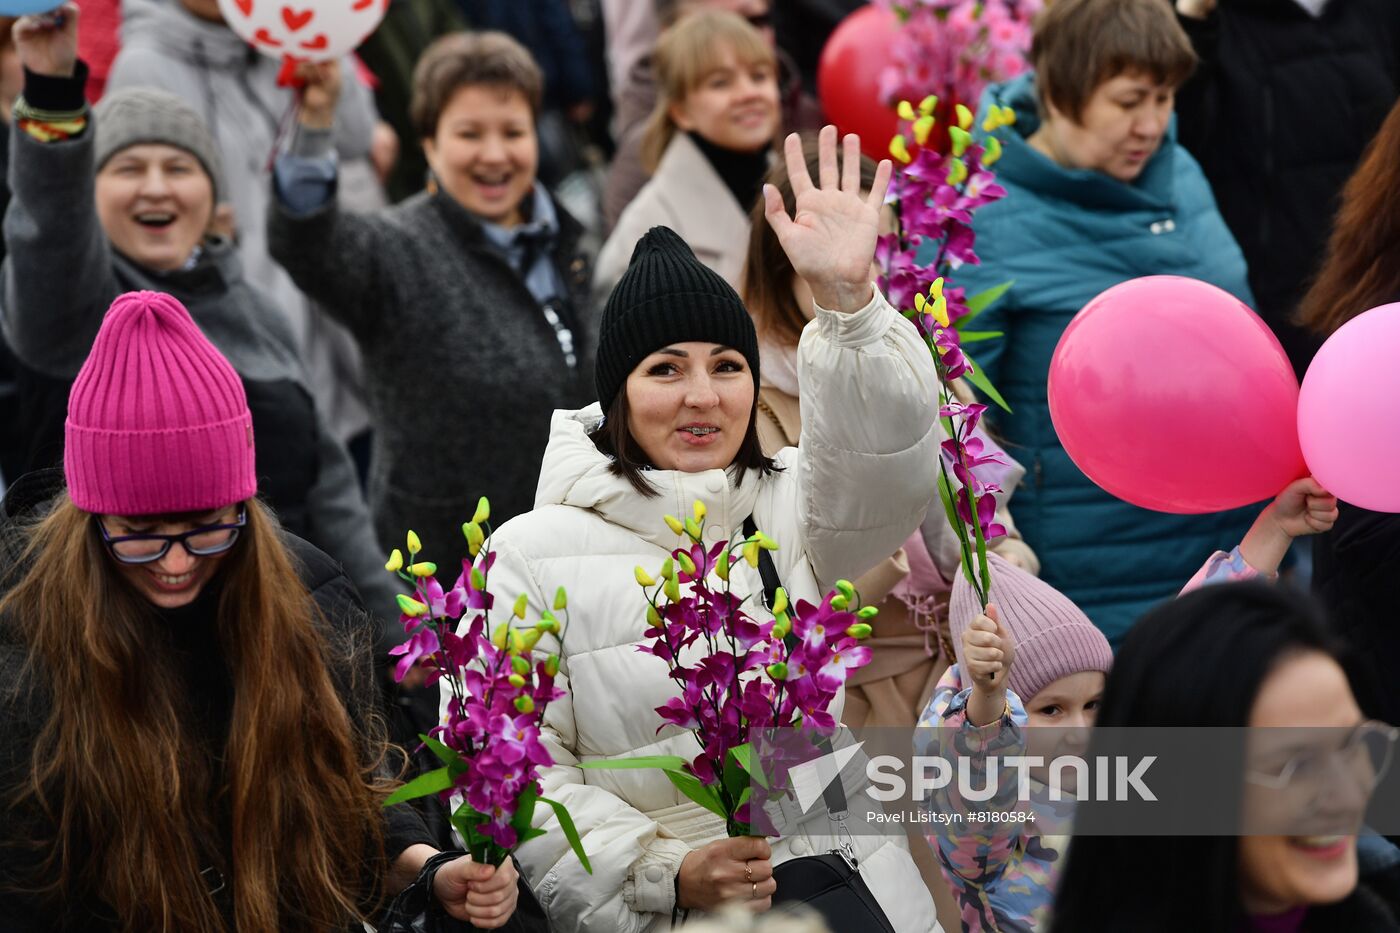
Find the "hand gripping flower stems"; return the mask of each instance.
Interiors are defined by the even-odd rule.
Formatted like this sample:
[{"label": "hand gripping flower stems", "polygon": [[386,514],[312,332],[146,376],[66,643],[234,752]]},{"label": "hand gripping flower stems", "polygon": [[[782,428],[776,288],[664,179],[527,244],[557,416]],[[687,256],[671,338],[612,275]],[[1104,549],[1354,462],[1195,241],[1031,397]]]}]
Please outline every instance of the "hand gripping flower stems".
[{"label": "hand gripping flower stems", "polygon": [[837,725],[829,709],[851,670],[869,662],[870,650],[858,642],[870,636],[875,607],[860,607],[854,587],[842,579],[817,607],[800,599],[794,606],[781,586],[775,591],[771,621],[759,622],[731,591],[730,577],[737,560],[758,568],[761,552],[778,550],[778,544],[761,531],[704,545],[705,505],[697,500],[690,518],[665,517],[670,528],[685,539],[654,574],[639,565],[634,574],[646,597],[644,643],[637,648],[666,662],[679,693],[656,710],[663,721],[658,732],[670,725],[692,730],[702,751],[696,757],[654,756],[587,762],[582,768],[661,768],[684,795],[722,818],[731,838],[765,831],[761,807],[753,808],[752,790],[757,785],[769,799],[786,791],[788,765],[795,763],[798,750],[774,739],[774,730],[798,727],[827,735]]},{"label": "hand gripping flower stems", "polygon": [[[881,237],[876,255],[883,271],[883,285],[891,302],[913,321],[933,354],[940,381],[939,414],[947,434],[939,459],[938,492],[960,544],[962,570],[985,608],[991,584],[985,542],[1007,532],[993,521],[998,484],[981,481],[975,470],[981,465],[1004,463],[996,454],[984,454],[984,441],[972,435],[987,405],[962,403],[953,393],[953,380],[964,377],[1005,410],[1009,407],[963,349],[963,344],[1000,337],[1000,332],[971,332],[965,326],[1009,288],[1009,282],[968,298],[961,288],[949,285],[947,276],[964,263],[977,263],[971,219],[974,210],[1007,194],[988,167],[1000,157],[1000,142],[993,133],[1015,120],[1009,109],[994,107],[982,126],[985,136],[976,143],[969,132],[974,116],[961,103],[955,106],[956,123],[948,128],[949,152],[943,153],[926,144],[935,125],[936,98],[929,96],[916,107],[905,100],[897,110],[910,135],[896,135],[889,150],[902,166],[892,180],[892,200],[899,218],[896,231]],[[934,261],[921,266],[916,259],[927,244],[938,244]]]},{"label": "hand gripping flower stems", "polygon": [[566,592],[559,587],[552,604],[531,627],[523,625],[529,610],[525,594],[516,599],[509,618],[492,626],[490,616],[495,597],[489,592],[489,575],[495,557],[490,548],[489,502],[483,496],[472,519],[462,526],[470,554],[451,590],[444,591],[436,579],[437,565],[417,559],[423,547],[414,531],[407,534],[408,563],[396,548],[384,567],[413,585],[414,596],[399,595],[400,619],[411,638],[389,652],[399,657],[394,679],[401,682],[416,664],[429,667],[428,685],[443,680],[451,694],[445,722],[421,739],[444,766],[408,782],[386,801],[386,805],[438,793],[446,802],[455,793],[464,798],[449,818],[475,861],[500,865],[517,845],[547,832],[531,825],[537,803],[551,806],[568,841],[586,870],[592,871],[573,822],[563,805],[540,795],[539,771],[554,762],[540,741],[540,725],[548,704],[565,693],[553,684],[559,669],[558,653],[535,662],[530,654],[545,633],[562,639],[564,627],[554,613],[568,614]]}]

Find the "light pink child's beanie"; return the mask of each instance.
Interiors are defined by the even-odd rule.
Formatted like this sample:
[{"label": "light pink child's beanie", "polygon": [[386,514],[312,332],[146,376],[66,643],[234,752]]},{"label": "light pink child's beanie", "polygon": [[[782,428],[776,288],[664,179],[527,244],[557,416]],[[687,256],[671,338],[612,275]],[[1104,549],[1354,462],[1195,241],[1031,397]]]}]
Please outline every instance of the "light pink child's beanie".
[{"label": "light pink child's beanie", "polygon": [[[997,607],[999,618],[1015,642],[1015,659],[1006,685],[1024,702],[1028,702],[1047,685],[1060,678],[1083,671],[1109,672],[1113,655],[1106,637],[1071,600],[1042,580],[993,554],[988,555],[992,578],[990,602]],[[960,569],[952,589],[949,611],[951,633],[960,670],[966,672],[962,639],[966,629],[981,610],[973,590]]]}]

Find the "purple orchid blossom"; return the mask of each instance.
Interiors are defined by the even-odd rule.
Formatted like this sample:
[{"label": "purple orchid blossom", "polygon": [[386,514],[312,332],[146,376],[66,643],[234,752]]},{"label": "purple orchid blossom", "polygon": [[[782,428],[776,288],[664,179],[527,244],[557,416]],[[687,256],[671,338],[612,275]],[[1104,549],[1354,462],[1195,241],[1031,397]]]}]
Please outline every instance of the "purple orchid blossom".
[{"label": "purple orchid blossom", "polygon": [[[567,611],[567,598],[561,587],[550,610],[543,610],[534,626],[514,626],[513,620],[524,621],[529,603],[523,595],[516,601],[512,620],[492,626],[488,617],[495,601],[487,586],[495,555],[489,548],[489,503],[483,498],[472,521],[462,527],[474,560],[463,560],[460,575],[448,591],[438,583],[435,564],[420,562],[406,567],[401,551],[395,550],[385,568],[413,585],[414,596],[399,596],[400,620],[409,639],[389,652],[399,659],[393,674],[401,682],[415,666],[427,670],[429,683],[441,681],[449,695],[443,723],[422,738],[444,767],[420,776],[388,797],[386,805],[435,793],[451,806],[454,795],[462,799],[449,818],[474,859],[498,866],[521,841],[543,833],[531,824],[536,802],[545,802],[561,815],[562,806],[541,796],[540,770],[554,762],[541,740],[541,725],[548,705],[565,694],[554,684],[560,661],[558,653],[545,654],[536,648],[545,637],[562,641],[563,628],[553,611]],[[560,827],[586,869],[592,870],[566,812],[560,816]],[[409,559],[414,559],[423,546],[411,531],[408,536]]]}]

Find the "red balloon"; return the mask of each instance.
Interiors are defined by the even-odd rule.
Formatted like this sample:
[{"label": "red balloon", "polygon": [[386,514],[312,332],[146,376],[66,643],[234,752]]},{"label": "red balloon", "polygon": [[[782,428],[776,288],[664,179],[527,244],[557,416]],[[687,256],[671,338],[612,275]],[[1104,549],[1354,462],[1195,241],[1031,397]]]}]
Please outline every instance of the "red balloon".
[{"label": "red balloon", "polygon": [[1145,508],[1177,514],[1195,514],[1225,510],[1272,498],[1291,481],[1307,474],[1297,432],[1299,386],[1289,360],[1267,325],[1242,301],[1214,285],[1178,276],[1150,276],[1118,284],[1095,297],[1071,321],[1057,345],[1049,370],[1048,399],[1054,428],[1071,459],[1092,481],[1116,497]]},{"label": "red balloon", "polygon": [[893,108],[879,100],[879,76],[888,63],[888,51],[900,28],[893,11],[872,4],[859,9],[843,19],[828,39],[822,51],[818,71],[818,94],[826,115],[842,134],[854,133],[860,136],[862,150],[873,159],[887,158],[889,142],[898,132],[898,120]]}]

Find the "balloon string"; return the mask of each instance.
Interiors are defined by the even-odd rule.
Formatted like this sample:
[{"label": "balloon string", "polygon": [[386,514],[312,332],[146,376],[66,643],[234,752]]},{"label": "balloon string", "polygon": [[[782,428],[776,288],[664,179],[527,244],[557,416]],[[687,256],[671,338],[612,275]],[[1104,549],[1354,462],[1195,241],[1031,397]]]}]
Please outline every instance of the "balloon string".
[{"label": "balloon string", "polygon": [[294,122],[294,118],[300,108],[302,91],[298,88],[294,90],[290,104],[280,119],[265,168],[265,172],[272,172],[277,155],[287,137]]}]

